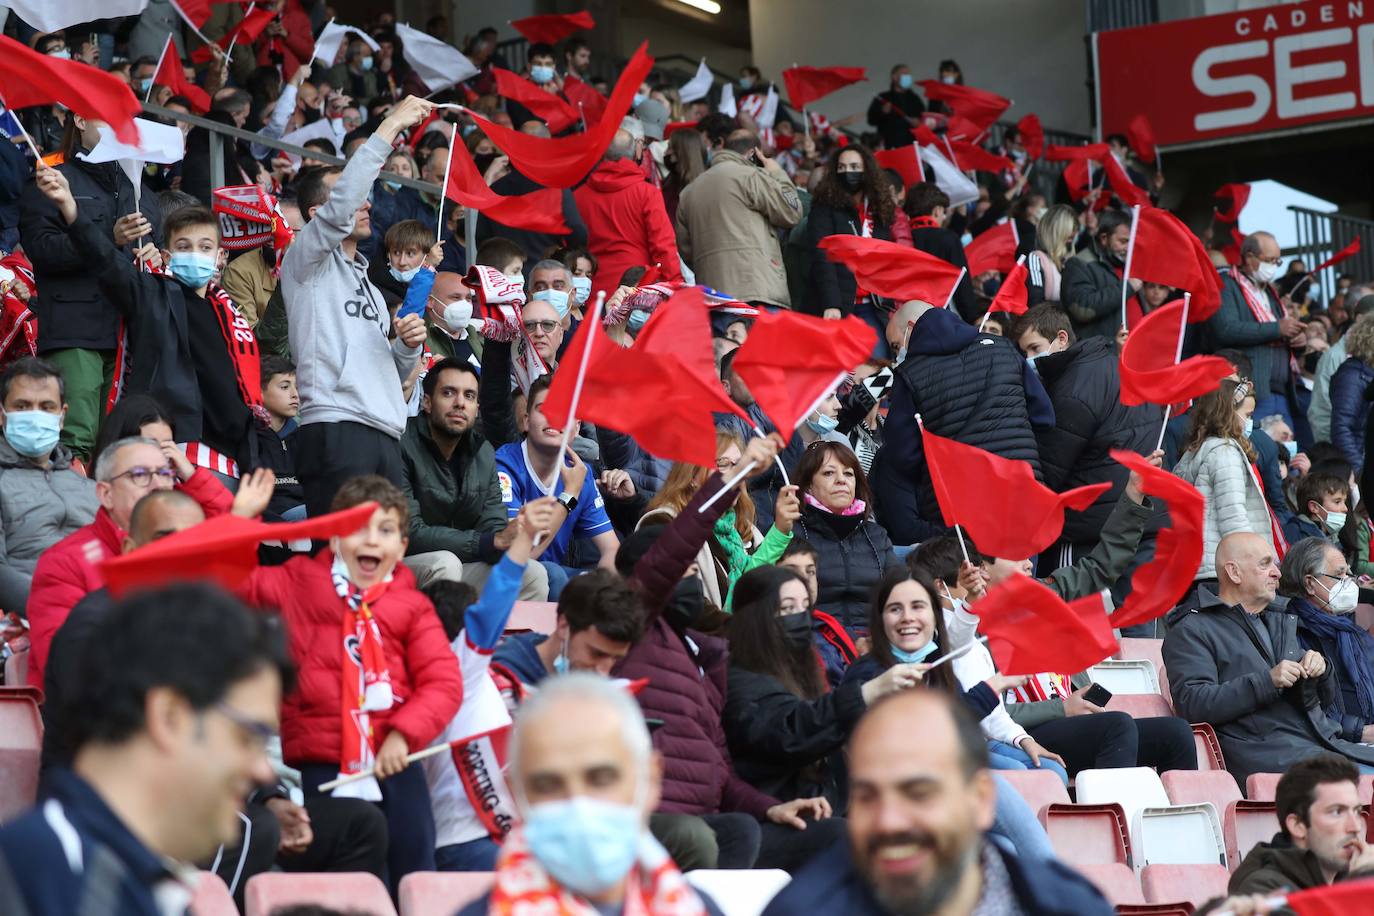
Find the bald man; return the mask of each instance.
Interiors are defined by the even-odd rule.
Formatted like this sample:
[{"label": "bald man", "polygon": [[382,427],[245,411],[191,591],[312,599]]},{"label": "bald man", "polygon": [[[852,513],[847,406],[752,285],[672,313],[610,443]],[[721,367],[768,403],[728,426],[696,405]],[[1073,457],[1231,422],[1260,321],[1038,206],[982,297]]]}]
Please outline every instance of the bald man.
[{"label": "bald man", "polygon": [[1198,608],[1180,607],[1168,615],[1169,630],[1163,642],[1163,655],[1176,711],[1190,722],[1210,722],[1217,732],[1229,769],[1241,784],[1254,772],[1282,772],[1294,763],[1325,751],[1343,754],[1366,773],[1374,773],[1374,748],[1341,740],[1339,727],[1323,714],[1337,688],[1325,660],[1316,650],[1304,650],[1297,636],[1298,617],[1286,610],[1287,599],[1276,597],[1280,571],[1268,538],[1244,531],[1223,538],[1214,554],[1219,586],[1216,596],[1202,586]]},{"label": "bald man", "polygon": [[429,327],[427,342],[429,349],[441,358],[454,357],[471,363],[480,369],[482,341],[480,335],[472,333],[469,324],[473,319],[475,304],[474,291],[464,283],[461,274],[448,271],[438,271],[427,304],[426,316]]},{"label": "bald man", "polygon": [[983,836],[993,823],[996,791],[988,765],[987,746],[977,724],[958,702],[938,691],[914,690],[890,695],[869,708],[852,734],[849,745],[850,800],[847,841],[812,860],[770,903],[763,916],[809,916],[816,913],[843,913],[852,916],[893,916],[912,913],[969,916],[976,911],[1110,916],[1114,909],[1087,880],[1053,859],[1034,863],[1003,853]]}]

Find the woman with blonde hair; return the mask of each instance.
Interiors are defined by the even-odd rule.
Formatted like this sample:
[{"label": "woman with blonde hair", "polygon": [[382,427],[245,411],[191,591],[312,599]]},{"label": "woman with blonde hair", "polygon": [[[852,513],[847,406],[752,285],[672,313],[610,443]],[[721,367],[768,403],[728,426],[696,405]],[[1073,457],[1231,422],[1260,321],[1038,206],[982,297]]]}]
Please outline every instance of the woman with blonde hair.
[{"label": "woman with blonde hair", "polygon": [[1255,401],[1249,380],[1237,382],[1228,379],[1221,382],[1218,389],[1197,399],[1189,412],[1190,421],[1182,455],[1174,469],[1175,474],[1198,489],[1204,498],[1204,546],[1202,563],[1194,581],[1216,580],[1214,556],[1220,540],[1233,533],[1252,532],[1274,544],[1273,519],[1253,467],[1256,454],[1249,440]]},{"label": "woman with blonde hair", "polygon": [[1029,275],[1027,281],[1028,287],[1039,287],[1042,291],[1042,301],[1056,302],[1060,301],[1061,272],[1067,259],[1074,254],[1074,241],[1078,232],[1078,217],[1073,207],[1065,205],[1057,205],[1044,212],[1036,226],[1036,249],[1026,263]]},{"label": "woman with blonde hair", "polygon": [[1331,442],[1339,448],[1358,476],[1364,463],[1365,435],[1368,407],[1364,394],[1374,380],[1374,314],[1366,314],[1357,319],[1344,338],[1348,359],[1340,365],[1330,383],[1331,423]]}]

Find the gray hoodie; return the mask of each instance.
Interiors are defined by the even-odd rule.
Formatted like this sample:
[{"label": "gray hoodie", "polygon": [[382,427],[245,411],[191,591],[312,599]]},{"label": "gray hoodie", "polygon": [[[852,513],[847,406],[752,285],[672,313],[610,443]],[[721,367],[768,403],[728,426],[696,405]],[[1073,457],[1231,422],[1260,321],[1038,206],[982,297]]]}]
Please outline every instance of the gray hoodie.
[{"label": "gray hoodie", "polygon": [[290,348],[296,359],[301,425],[325,422],[355,422],[370,426],[400,440],[408,417],[401,384],[419,358],[420,348],[407,348],[399,338],[389,343],[390,315],[381,294],[367,277],[367,260],[360,254],[350,261],[340,246],[353,229],[355,210],[365,201],[391,147],[375,135],[355,151],[328,198],[293,241],[284,258],[280,280],[287,312]]},{"label": "gray hoodie", "polygon": [[0,435],[0,610],[24,612],[33,571],[40,556],[45,550],[80,528],[92,522],[99,507],[94,482],[72,469],[70,451],[60,444],[54,451],[50,467],[45,470],[19,454]]}]

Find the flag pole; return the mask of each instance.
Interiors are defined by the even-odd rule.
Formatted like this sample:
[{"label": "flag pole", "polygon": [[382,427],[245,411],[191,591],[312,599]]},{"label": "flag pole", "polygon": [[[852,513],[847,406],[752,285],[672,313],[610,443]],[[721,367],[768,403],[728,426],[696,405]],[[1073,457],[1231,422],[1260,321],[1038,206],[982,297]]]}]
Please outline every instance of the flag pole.
[{"label": "flag pole", "polygon": [[945,310],[950,308],[955,294],[959,285],[967,272],[967,267],[961,267],[959,274],[951,288],[944,306]]},{"label": "flag pole", "polygon": [[1121,281],[1122,285],[1121,307],[1122,327],[1127,329],[1127,303],[1131,262],[1140,209],[1140,205],[1135,205],[1132,210],[1128,247]]},{"label": "flag pole", "polygon": [[988,644],[988,636],[982,635],[949,652],[931,662],[927,672],[947,662],[955,660],[968,653],[976,643]]},{"label": "flag pole", "polygon": [[[963,534],[961,525],[955,523],[954,528],[960,547],[964,562],[972,564]],[[914,417],[923,436],[925,432],[924,427],[923,419],[920,413],[916,413]],[[927,464],[929,460],[927,456]]]},{"label": "flag pole", "polygon": [[[783,477],[786,486],[790,486],[791,482],[784,465],[779,455],[775,455],[774,459],[778,466],[779,470]],[[759,438],[766,438],[766,433],[757,425],[751,427]]]},{"label": "flag pole", "polygon": [[194,22],[181,8],[177,0],[169,0],[172,7],[181,17],[191,29],[194,34],[207,46],[211,46],[215,44],[203,34]]},{"label": "flag pole", "polygon": [[170,32],[169,32],[162,51],[158,59],[153,79],[150,83],[144,101],[146,105],[149,102],[156,78],[161,69],[168,47],[172,41]]},{"label": "flag pole", "polygon": [[445,225],[443,217],[444,205],[446,200],[449,183],[449,176],[455,143],[450,143],[438,207],[437,218],[437,238],[442,242]]},{"label": "flag pole", "polygon": [[742,480],[757,467],[757,462],[751,461],[742,467],[730,478],[725,482],[721,488],[714,494],[699,508],[698,512],[703,513],[722,497],[728,493],[734,486]]},{"label": "flag pole", "polygon": [[4,101],[3,96],[0,96],[0,105],[3,105],[6,110],[14,113],[14,121],[19,128],[24,139],[35,156],[36,161],[35,166],[36,169],[44,164],[42,155],[16,112]]},{"label": "flag pole", "polygon": [[[1180,362],[1185,338],[1191,297],[1191,293],[1185,291],[1184,298],[1184,304],[1181,317],[1179,336],[1176,348],[1175,365]],[[1166,408],[1160,433],[1155,449],[1157,451],[1162,448],[1173,404],[1168,404]]]},{"label": "flag pole", "polygon": [[[356,773],[348,774],[322,784],[318,786],[318,791],[322,793],[328,793],[336,788],[374,777],[376,772],[373,766]],[[407,765],[439,754],[451,750],[453,744],[467,742],[470,738],[464,738],[454,742],[435,745],[407,755],[404,761]]]}]

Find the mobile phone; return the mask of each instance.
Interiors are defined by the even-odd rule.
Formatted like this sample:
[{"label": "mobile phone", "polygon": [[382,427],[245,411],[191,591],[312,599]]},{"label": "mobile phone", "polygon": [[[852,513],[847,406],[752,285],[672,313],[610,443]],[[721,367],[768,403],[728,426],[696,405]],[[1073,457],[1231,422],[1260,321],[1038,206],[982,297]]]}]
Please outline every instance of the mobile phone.
[{"label": "mobile phone", "polygon": [[1105,708],[1112,697],[1112,693],[1098,683],[1093,683],[1084,694],[1083,698],[1087,701],[1097,706]]}]

